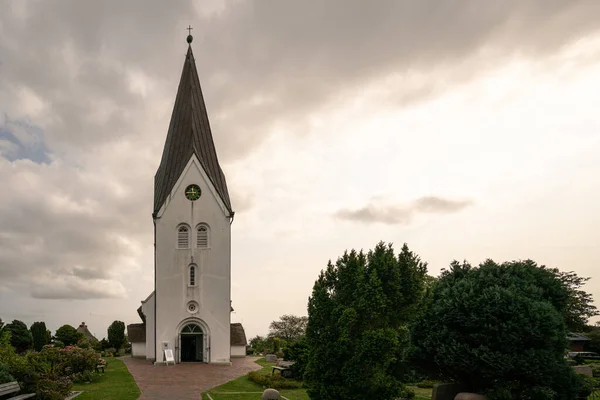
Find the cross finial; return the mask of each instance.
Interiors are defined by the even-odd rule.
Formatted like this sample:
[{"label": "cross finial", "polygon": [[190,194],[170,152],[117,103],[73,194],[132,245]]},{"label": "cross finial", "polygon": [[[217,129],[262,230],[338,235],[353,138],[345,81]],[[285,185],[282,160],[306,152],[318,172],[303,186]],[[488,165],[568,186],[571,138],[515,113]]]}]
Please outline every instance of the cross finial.
[{"label": "cross finial", "polygon": [[187,43],[190,44],[191,44],[192,40],[193,40],[193,36],[191,34],[191,30],[193,29],[190,24],[187,29],[189,33],[187,37]]}]

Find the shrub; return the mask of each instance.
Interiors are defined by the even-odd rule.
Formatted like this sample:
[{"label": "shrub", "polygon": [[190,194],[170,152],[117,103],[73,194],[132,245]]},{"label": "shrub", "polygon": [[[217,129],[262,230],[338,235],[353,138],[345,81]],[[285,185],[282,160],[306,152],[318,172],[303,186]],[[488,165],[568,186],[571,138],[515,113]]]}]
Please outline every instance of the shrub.
[{"label": "shrub", "polygon": [[62,342],[66,346],[75,345],[83,335],[76,330],[73,326],[67,324],[62,326],[56,331],[55,338],[58,341]]},{"label": "shrub", "polygon": [[61,350],[64,354],[65,363],[70,367],[72,373],[82,373],[88,371],[94,371],[98,361],[97,355],[93,349],[82,349],[78,347],[67,347]]},{"label": "shrub", "polygon": [[[499,265],[489,260],[476,269],[467,264],[452,263],[450,271],[443,272],[435,287],[432,302],[415,324],[411,333],[414,346],[412,357],[415,362],[433,373],[440,372],[444,378],[462,383],[471,391],[489,393],[490,398],[498,398],[510,394],[515,398],[523,399],[528,396],[543,399],[553,394],[556,398],[571,399],[576,395],[577,385],[573,370],[564,361],[564,349],[566,345],[566,332],[562,314],[547,298],[563,289],[560,282],[556,283],[558,289],[552,287],[553,275],[529,261],[507,263]],[[514,383],[514,377],[519,377],[519,381]]]},{"label": "shrub", "polygon": [[415,397],[415,393],[412,389],[408,388],[404,388],[400,393],[399,397],[402,399],[412,399]]},{"label": "shrub", "polygon": [[90,383],[94,380],[95,374],[91,371],[83,371],[85,372],[80,372],[73,374],[71,378],[74,383]]},{"label": "shrub", "polygon": [[252,381],[260,385],[265,388],[282,389],[298,389],[303,387],[302,383],[298,381],[285,379],[278,375],[268,375],[262,374],[257,371],[253,371],[248,374],[248,378]]},{"label": "shrub", "polygon": [[592,368],[593,377],[598,378],[600,378],[600,363],[592,363],[588,365]]},{"label": "shrub", "polygon": [[68,377],[63,376],[49,375],[40,379],[37,386],[38,400],[64,400],[71,390],[72,382]]},{"label": "shrub", "polygon": [[4,364],[0,363],[0,384],[11,382],[15,380],[13,376],[10,373],[8,364]]},{"label": "shrub", "polygon": [[424,381],[417,383],[416,386],[420,388],[433,388],[435,384],[439,383],[439,382],[431,380],[424,380]]},{"label": "shrub", "polygon": [[280,338],[273,338],[273,353],[275,354],[279,352],[281,347],[281,342]]},{"label": "shrub", "polygon": [[304,375],[307,361],[308,353],[308,346],[305,337],[303,337],[298,340],[294,342],[287,346],[284,350],[284,359],[287,361],[292,361],[296,362],[289,368],[294,372],[294,375],[300,379],[302,379]]}]

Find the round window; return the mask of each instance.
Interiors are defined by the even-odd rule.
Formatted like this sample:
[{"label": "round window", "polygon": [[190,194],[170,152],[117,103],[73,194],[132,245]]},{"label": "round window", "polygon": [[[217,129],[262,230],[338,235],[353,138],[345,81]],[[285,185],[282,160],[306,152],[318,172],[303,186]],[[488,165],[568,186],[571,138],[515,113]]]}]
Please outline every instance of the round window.
[{"label": "round window", "polygon": [[194,301],[192,301],[187,304],[187,311],[192,314],[197,312],[198,310],[198,303]]}]

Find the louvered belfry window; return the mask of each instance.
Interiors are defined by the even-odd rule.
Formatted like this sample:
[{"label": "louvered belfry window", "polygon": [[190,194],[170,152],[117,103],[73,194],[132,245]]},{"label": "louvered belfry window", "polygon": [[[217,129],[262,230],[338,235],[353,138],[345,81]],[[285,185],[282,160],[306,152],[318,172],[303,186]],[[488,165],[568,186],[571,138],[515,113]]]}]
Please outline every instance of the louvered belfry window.
[{"label": "louvered belfry window", "polygon": [[209,246],[209,231],[207,226],[205,225],[199,225],[197,229],[197,248],[208,248]]},{"label": "louvered belfry window", "polygon": [[189,248],[189,231],[188,227],[184,226],[178,227],[177,246],[180,249],[185,249]]}]

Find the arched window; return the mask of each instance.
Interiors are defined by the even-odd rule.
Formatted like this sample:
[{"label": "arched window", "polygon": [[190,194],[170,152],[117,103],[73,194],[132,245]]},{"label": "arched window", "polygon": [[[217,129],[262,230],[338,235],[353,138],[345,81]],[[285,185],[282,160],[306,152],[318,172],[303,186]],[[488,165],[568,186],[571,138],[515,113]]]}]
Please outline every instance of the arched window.
[{"label": "arched window", "polygon": [[182,334],[196,334],[203,333],[203,331],[201,327],[197,325],[192,323],[185,326],[181,331]]},{"label": "arched window", "polygon": [[189,229],[187,226],[183,225],[179,227],[178,226],[177,235],[177,248],[182,249],[188,249],[189,247],[189,232],[190,234]]},{"label": "arched window", "polygon": [[196,286],[196,274],[197,270],[196,266],[192,264],[189,268],[189,280],[188,282],[189,286]]},{"label": "arched window", "polygon": [[197,242],[196,244],[197,248],[208,248],[209,246],[209,229],[207,225],[205,224],[200,224],[197,228]]}]

